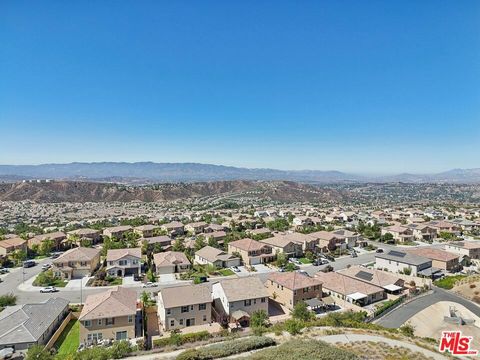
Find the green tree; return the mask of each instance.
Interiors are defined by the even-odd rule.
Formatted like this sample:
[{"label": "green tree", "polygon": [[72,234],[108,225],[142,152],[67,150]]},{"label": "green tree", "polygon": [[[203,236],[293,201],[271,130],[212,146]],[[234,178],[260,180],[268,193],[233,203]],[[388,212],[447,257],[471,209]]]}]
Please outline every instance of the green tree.
[{"label": "green tree", "polygon": [[268,315],[266,311],[264,310],[258,310],[254,312],[253,311],[250,322],[251,327],[255,328],[256,327],[264,327],[267,325]]},{"label": "green tree", "polygon": [[52,360],[55,358],[54,357],[51,353],[51,352],[45,349],[44,346],[36,345],[34,345],[28,349],[25,360]]},{"label": "green tree", "polygon": [[283,267],[287,265],[288,260],[286,254],[282,252],[278,252],[277,250],[276,257],[276,265],[279,267]]},{"label": "green tree", "polygon": [[16,264],[17,265],[21,265],[23,261],[25,261],[27,258],[27,252],[23,250],[17,249],[19,250],[16,250],[10,255],[12,259]]},{"label": "green tree", "polygon": [[172,247],[173,252],[174,251],[183,252],[185,250],[185,246],[182,240],[180,239],[176,239]]},{"label": "green tree", "polygon": [[195,251],[197,251],[201,249],[206,246],[205,240],[203,236],[198,236],[195,241],[194,246]]},{"label": "green tree", "polygon": [[291,335],[295,335],[300,333],[303,327],[304,327],[302,322],[296,319],[290,319],[285,322],[285,328]]},{"label": "green tree", "polygon": [[293,310],[292,313],[292,317],[299,320],[303,321],[307,321],[312,319],[313,318],[313,314],[310,310],[309,312],[307,305],[304,301],[300,301],[295,305]]},{"label": "green tree", "polygon": [[54,246],[54,242],[52,239],[48,238],[46,238],[46,239],[42,241],[39,247],[39,254],[43,256],[49,256],[52,251]]}]

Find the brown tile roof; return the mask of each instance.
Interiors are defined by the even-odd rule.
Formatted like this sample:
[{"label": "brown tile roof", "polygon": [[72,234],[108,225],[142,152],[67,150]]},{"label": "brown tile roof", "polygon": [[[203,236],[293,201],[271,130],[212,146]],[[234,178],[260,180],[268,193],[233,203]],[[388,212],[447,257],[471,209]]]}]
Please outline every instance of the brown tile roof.
[{"label": "brown tile roof", "polygon": [[71,261],[85,261],[87,262],[92,260],[100,254],[100,249],[81,247],[79,247],[68,250],[52,262],[55,263],[61,263]]},{"label": "brown tile roof", "polygon": [[384,291],[382,288],[350,277],[336,272],[331,272],[325,273],[320,271],[314,276],[324,283],[322,285],[324,289],[330,290],[343,295],[349,295],[358,292],[367,295],[376,293]]},{"label": "brown tile roof", "polygon": [[101,233],[97,230],[88,228],[81,228],[83,229],[72,230],[74,231],[69,231],[68,234],[73,234],[81,236],[82,235],[95,235]]},{"label": "brown tile roof", "polygon": [[3,240],[0,241],[0,247],[6,248],[22,246],[22,245],[26,244],[27,241],[19,237],[14,237],[16,238],[11,238]]},{"label": "brown tile roof", "polygon": [[218,260],[234,259],[236,257],[235,256],[227,254],[226,252],[210,246],[206,246],[194,253],[197,255],[211,262]]},{"label": "brown tile roof", "polygon": [[[367,282],[374,285],[382,287],[392,284],[403,286],[404,280],[390,273],[376,269],[372,269],[357,265],[345,269],[337,271],[341,274],[355,279],[361,281]],[[362,274],[361,272],[367,273],[371,275],[371,279],[369,279]]]},{"label": "brown tile roof", "polygon": [[246,251],[249,251],[260,250],[267,245],[255,240],[249,238],[246,238],[231,242],[228,244],[239,249]]},{"label": "brown tile roof", "polygon": [[223,280],[219,282],[219,283],[223,289],[228,301],[230,302],[264,297],[268,297],[269,294],[259,278],[254,276],[246,277],[234,279]]},{"label": "brown tile roof", "polygon": [[137,296],[136,291],[128,288],[118,286],[98,294],[89,295],[86,299],[85,304],[79,317],[79,321],[122,316],[135,315],[136,313]]},{"label": "brown tile roof", "polygon": [[462,248],[467,249],[476,249],[480,248],[480,241],[461,241],[457,242],[453,242],[447,244],[450,246],[453,246]]},{"label": "brown tile roof", "polygon": [[406,251],[416,255],[425,257],[432,260],[447,262],[459,258],[459,256],[446,251],[433,248],[417,248],[413,249],[410,249]]},{"label": "brown tile roof", "polygon": [[123,249],[109,249],[107,252],[106,260],[109,261],[115,261],[127,256],[131,256],[139,258],[141,258],[142,254],[142,252],[141,248],[125,248]]},{"label": "brown tile roof", "polygon": [[211,292],[208,286],[201,284],[197,285],[193,285],[179,286],[163,288],[159,293],[159,301],[163,302],[164,308],[171,308],[204,303],[208,303],[212,302],[212,297]]},{"label": "brown tile roof", "polygon": [[295,271],[296,272],[288,272],[280,273],[278,272],[270,273],[267,281],[273,281],[278,284],[289,289],[294,290],[321,285],[323,284],[319,279],[313,278],[303,274]]},{"label": "brown tile roof", "polygon": [[157,267],[172,265],[176,265],[191,264],[190,262],[184,253],[180,252],[170,251],[166,252],[163,252],[155,254],[154,255],[154,262]]},{"label": "brown tile roof", "polygon": [[60,239],[64,239],[66,238],[66,234],[62,232],[52,232],[54,233],[49,233],[35,236],[36,239],[40,241],[43,241],[47,239],[55,240]]}]

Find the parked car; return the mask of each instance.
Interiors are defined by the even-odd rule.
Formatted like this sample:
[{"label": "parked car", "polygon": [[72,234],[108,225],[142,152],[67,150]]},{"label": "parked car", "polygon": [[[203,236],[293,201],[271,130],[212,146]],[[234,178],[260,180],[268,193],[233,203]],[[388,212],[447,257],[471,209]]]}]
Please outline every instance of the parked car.
[{"label": "parked car", "polygon": [[382,253],[385,251],[381,248],[377,248],[376,251],[376,253]]},{"label": "parked car", "polygon": [[309,273],[303,270],[298,270],[297,272],[307,276],[310,277],[310,275],[308,274]]},{"label": "parked car", "polygon": [[239,270],[238,266],[233,266],[229,268],[234,272],[240,272],[240,268]]},{"label": "parked car", "polygon": [[33,260],[27,260],[23,262],[23,266],[24,268],[28,268],[32,267],[36,265],[36,262]]},{"label": "parked car", "polygon": [[284,267],[280,267],[278,271],[281,272],[285,272],[286,271]]},{"label": "parked car", "polygon": [[351,257],[354,258],[358,257],[357,253],[355,252],[351,252]]},{"label": "parked car", "polygon": [[144,276],[143,274],[141,275],[136,274],[133,276],[135,282],[136,281],[142,281]]},{"label": "parked car", "polygon": [[56,287],[52,286],[47,286],[49,287],[45,287],[40,290],[40,293],[54,293],[59,291]]},{"label": "parked car", "polygon": [[157,283],[153,282],[147,282],[143,284],[142,287],[145,288],[157,287],[158,285]]},{"label": "parked car", "polygon": [[55,259],[59,257],[61,254],[57,252],[53,253],[52,254],[50,257],[51,259]]},{"label": "parked car", "polygon": [[296,258],[290,258],[289,261],[290,262],[297,265],[301,265],[301,262]]},{"label": "parked car", "polygon": [[335,269],[330,265],[328,265],[323,269],[321,271],[326,273],[329,272],[333,271]]},{"label": "parked car", "polygon": [[335,258],[333,256],[329,255],[325,255],[325,258],[329,260],[330,261],[334,262],[335,260]]},{"label": "parked car", "polygon": [[9,272],[9,269],[7,268],[0,268],[0,274],[5,274]]},{"label": "parked car", "polygon": [[41,268],[43,272],[44,271],[45,271],[51,268],[52,265],[50,264],[44,264],[44,266],[43,264]]},{"label": "parked car", "polygon": [[10,347],[8,348],[4,348],[0,350],[0,360],[9,359],[11,359],[13,355],[14,351],[14,349]]}]

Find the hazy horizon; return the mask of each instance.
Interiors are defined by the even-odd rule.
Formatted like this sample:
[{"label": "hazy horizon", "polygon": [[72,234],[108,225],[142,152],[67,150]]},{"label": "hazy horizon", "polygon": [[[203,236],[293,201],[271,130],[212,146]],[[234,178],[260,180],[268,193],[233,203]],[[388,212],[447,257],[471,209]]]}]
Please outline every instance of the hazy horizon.
[{"label": "hazy horizon", "polygon": [[200,3],[180,1],[116,2],[114,12],[109,2],[67,3],[46,0],[42,2],[5,1],[0,3],[0,38],[3,54],[0,69],[0,125],[2,136],[1,164],[69,163],[75,161],[120,161],[191,162],[252,168],[336,170],[356,174],[436,173],[456,168],[479,168],[480,110],[480,39],[478,28],[480,21],[480,1],[366,2],[348,1],[344,2],[227,2],[208,0]]}]

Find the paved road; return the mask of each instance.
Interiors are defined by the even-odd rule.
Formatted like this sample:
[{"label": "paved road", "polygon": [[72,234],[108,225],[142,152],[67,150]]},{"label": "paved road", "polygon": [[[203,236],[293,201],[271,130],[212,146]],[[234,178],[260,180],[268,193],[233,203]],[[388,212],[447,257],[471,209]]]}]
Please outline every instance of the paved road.
[{"label": "paved road", "polygon": [[432,295],[420,297],[404,305],[399,307],[378,320],[376,323],[388,328],[398,328],[416,314],[426,308],[438,302],[442,301],[455,302],[465,306],[468,310],[472,311],[475,315],[480,316],[480,307],[477,305],[455,294],[434,286]]},{"label": "paved road", "polygon": [[[60,291],[54,294],[43,294],[38,291],[22,291],[18,286],[40,273],[42,264],[51,262],[51,259],[44,259],[39,261],[37,265],[31,268],[24,269],[20,268],[13,269],[8,275],[2,275],[3,282],[0,285],[0,294],[13,293],[17,295],[17,303],[20,304],[43,301],[51,297],[61,297],[66,299],[73,303],[79,303],[85,300],[86,296],[104,291],[105,288],[75,288],[71,289],[67,288],[59,288]],[[346,257],[338,259],[334,262],[330,263],[336,271],[347,267],[347,265],[365,264],[374,261],[374,253],[361,254],[356,258]],[[139,295],[144,291],[152,293],[157,292],[162,288],[187,284],[186,282],[177,283],[161,284],[155,288],[144,289],[140,286],[136,285],[130,287],[135,289]],[[306,271],[312,276],[321,269],[328,265],[316,266],[308,265],[301,268]],[[251,276],[258,276],[262,281],[266,281],[269,273],[251,273]]]}]

